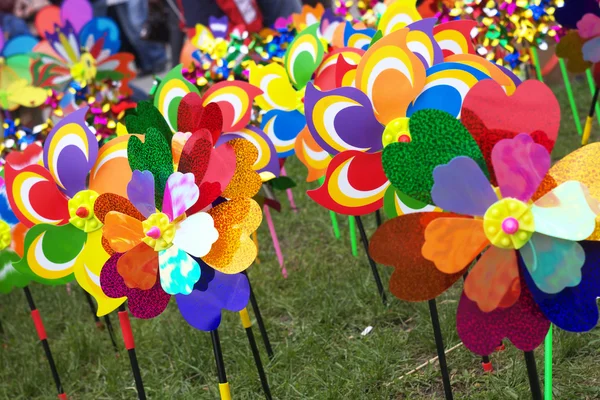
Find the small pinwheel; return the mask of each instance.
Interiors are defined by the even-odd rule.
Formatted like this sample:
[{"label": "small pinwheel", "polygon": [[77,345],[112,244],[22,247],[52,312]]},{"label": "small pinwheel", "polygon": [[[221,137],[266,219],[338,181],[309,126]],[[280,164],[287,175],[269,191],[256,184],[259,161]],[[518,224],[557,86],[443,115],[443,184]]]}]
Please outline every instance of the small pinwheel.
[{"label": "small pinwheel", "polygon": [[0,293],[9,293],[14,287],[22,288],[28,285],[30,281],[28,276],[17,271],[13,266],[23,255],[23,242],[26,230],[23,224],[20,224],[18,219],[11,210],[7,197],[4,179],[0,177]]},{"label": "small pinwheel", "polygon": [[579,1],[577,2],[567,2],[564,7],[557,9],[556,14],[556,20],[565,28],[570,30],[560,40],[556,48],[556,55],[561,58],[566,59],[566,65],[569,72],[576,73],[580,73],[584,72],[594,64],[600,63],[600,8],[597,2],[593,1]]},{"label": "small pinwheel", "polygon": [[120,82],[119,93],[129,96],[132,92],[127,83],[135,77],[134,56],[129,53],[118,53],[121,45],[119,30],[115,22],[108,18],[93,18],[92,8],[88,0],[65,0],[59,10],[56,6],[48,6],[40,11],[35,19],[38,32],[46,38],[33,49],[42,55],[32,66],[32,71],[37,86],[51,88],[65,92],[72,82],[75,88],[82,88],[89,84],[107,80]]},{"label": "small pinwheel", "polygon": [[[35,144],[27,147],[24,153],[13,152],[7,157],[6,170],[6,186],[11,207],[18,218],[29,229],[26,235],[22,260],[15,264],[15,268],[35,281],[52,285],[67,283],[75,277],[80,285],[98,301],[98,315],[104,315],[111,312],[122,303],[125,299],[110,299],[104,295],[99,285],[100,270],[108,257],[102,246],[102,224],[94,213],[94,202],[101,193],[125,193],[131,172],[126,161],[126,145],[128,136],[119,137],[109,142],[98,152],[98,143],[95,136],[88,128],[85,122],[86,108],[82,108],[63,119],[52,129],[45,142],[42,156],[41,148]],[[42,157],[43,166],[38,164]]]}]

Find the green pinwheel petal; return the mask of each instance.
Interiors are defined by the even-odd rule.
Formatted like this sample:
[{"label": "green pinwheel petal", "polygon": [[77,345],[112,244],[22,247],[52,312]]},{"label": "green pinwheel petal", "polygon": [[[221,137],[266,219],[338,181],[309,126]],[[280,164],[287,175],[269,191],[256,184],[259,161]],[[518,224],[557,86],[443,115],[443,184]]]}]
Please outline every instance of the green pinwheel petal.
[{"label": "green pinwheel petal", "polygon": [[171,149],[161,132],[154,128],[148,128],[146,133],[144,142],[134,136],[129,139],[128,144],[128,160],[132,171],[136,170],[143,171],[149,171],[154,175],[155,191],[155,204],[158,209],[162,209],[162,204],[165,186],[168,178],[174,171]]},{"label": "green pinwheel petal", "polygon": [[435,208],[426,204],[414,199],[397,190],[393,185],[388,187],[384,196],[384,211],[387,217],[391,219],[401,215],[407,214],[410,210],[412,212],[421,211],[421,212],[430,211]]},{"label": "green pinwheel petal", "polygon": [[32,80],[30,69],[31,60],[31,56],[28,54],[17,54],[19,55],[14,55],[6,59],[6,66],[16,73],[21,79],[26,79],[27,83],[31,84]]},{"label": "green pinwheel petal", "polygon": [[28,276],[33,280],[44,284],[57,285],[72,281],[74,277],[73,272],[75,261],[82,251],[88,235],[71,224],[57,226],[46,224],[39,224],[31,228],[25,236],[24,251],[24,257],[13,265],[16,270]]},{"label": "green pinwheel petal", "polygon": [[369,47],[373,46],[375,43],[383,37],[383,34],[381,30],[378,30],[373,37],[370,43]]},{"label": "green pinwheel petal", "polygon": [[410,117],[409,128],[411,136],[411,142],[407,143],[398,142],[387,145],[384,149],[382,156],[382,163],[386,175],[394,187],[414,200],[428,204],[432,204],[431,191],[433,184],[433,171],[436,166],[447,163],[457,156],[466,156],[472,158],[480,167],[487,177],[489,176],[483,155],[476,142],[460,121],[449,114],[439,110],[429,109],[416,112]]},{"label": "green pinwheel petal", "polygon": [[316,23],[304,29],[300,34],[298,34],[289,46],[284,57],[284,66],[289,76],[290,81],[297,90],[303,89],[311,79],[314,73],[322,62],[324,51],[323,45],[318,37],[317,32],[320,24]]},{"label": "green pinwheel petal", "polygon": [[164,118],[158,109],[149,101],[141,101],[137,106],[135,111],[125,117],[125,124],[128,132],[132,134],[143,134],[147,133],[149,128],[154,128],[160,132],[168,143],[170,143],[172,138],[172,132]]},{"label": "green pinwheel petal", "polygon": [[0,293],[9,293],[14,287],[22,288],[28,285],[30,281],[28,276],[17,271],[12,265],[21,259],[15,252],[7,248],[7,249],[0,251]]},{"label": "green pinwheel petal", "polygon": [[195,93],[201,95],[196,86],[189,82],[182,74],[183,65],[180,64],[167,73],[161,81],[156,90],[154,96],[154,105],[167,121],[172,128],[172,131],[177,132],[178,128],[177,120],[179,104],[184,96],[189,93]]}]

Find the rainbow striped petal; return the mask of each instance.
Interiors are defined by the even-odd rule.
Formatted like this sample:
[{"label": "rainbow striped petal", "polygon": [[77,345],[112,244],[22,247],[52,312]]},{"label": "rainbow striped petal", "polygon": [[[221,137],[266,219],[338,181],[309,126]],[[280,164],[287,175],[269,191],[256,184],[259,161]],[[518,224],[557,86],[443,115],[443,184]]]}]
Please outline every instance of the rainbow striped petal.
[{"label": "rainbow striped petal", "polygon": [[398,0],[390,5],[382,16],[377,27],[383,33],[384,37],[395,31],[399,30],[416,21],[421,20],[421,17],[416,8],[416,0]]},{"label": "rainbow striped petal", "polygon": [[421,61],[426,69],[432,66],[444,61],[442,49],[440,48],[433,35],[433,30],[436,23],[436,18],[427,18],[413,23],[408,26],[409,32],[407,36],[407,46]]},{"label": "rainbow striped petal", "polygon": [[441,24],[434,27],[433,32],[435,40],[443,51],[444,58],[454,54],[476,54],[471,37],[471,32],[477,25],[477,21],[467,20],[458,20]]},{"label": "rainbow striped petal", "polygon": [[303,89],[311,79],[313,74],[321,63],[324,55],[324,49],[321,41],[318,36],[319,23],[310,26],[297,35],[287,49],[284,59],[284,66],[290,81],[296,89]]},{"label": "rainbow striped petal", "polygon": [[394,187],[390,185],[387,190],[384,197],[384,212],[388,218],[394,218],[398,216],[420,212],[441,212],[441,209],[432,205],[428,205],[412,198],[399,191]]},{"label": "rainbow striped petal", "polygon": [[223,115],[223,132],[229,132],[236,131],[243,128],[249,123],[251,115],[252,107],[255,97],[262,93],[262,91],[249,83],[238,81],[224,81],[215,84],[205,93],[202,99],[202,104],[205,108],[209,103],[216,103],[220,108]]},{"label": "rainbow striped petal", "polygon": [[157,88],[154,99],[154,105],[164,117],[173,132],[178,132],[177,123],[178,108],[182,98],[187,94],[193,92],[199,94],[198,89],[184,78],[181,72],[184,65],[180,64],[167,73]]},{"label": "rainbow striped petal", "polygon": [[407,109],[414,99],[424,87],[426,75],[423,65],[417,56],[411,52],[407,45],[408,30],[399,30],[381,39],[369,48],[359,64],[356,73],[356,86],[368,96],[374,107],[376,117],[384,125],[397,118],[405,117]]},{"label": "rainbow striped petal", "polygon": [[365,52],[363,50],[351,48],[341,48],[328,53],[315,73],[315,78],[314,85],[322,91],[329,90],[339,87],[336,83],[337,72],[340,66],[342,66],[340,59],[344,61],[346,65],[352,65],[355,69]]},{"label": "rainbow striped petal", "polygon": [[109,192],[127,198],[127,184],[131,179],[132,173],[127,156],[127,147],[129,139],[132,135],[123,135],[115,138],[106,143],[100,148],[96,162],[90,173],[89,180],[89,189],[101,194]]},{"label": "rainbow striped petal", "polygon": [[314,181],[325,175],[328,166],[332,158],[329,154],[318,145],[307,128],[304,128],[296,139],[295,149],[296,155],[303,165],[307,166],[308,172],[306,180],[308,182]]},{"label": "rainbow striped petal", "polygon": [[368,49],[373,38],[377,30],[371,28],[361,29],[355,29],[348,20],[344,30],[344,47],[360,49],[364,50]]},{"label": "rainbow striped petal", "polygon": [[86,189],[87,176],[95,163],[98,153],[98,142],[95,136],[88,128],[85,119],[88,107],[84,107],[70,114],[61,120],[52,130],[46,139],[44,146],[44,165],[50,173],[61,191],[69,197],[73,197],[78,192]]},{"label": "rainbow striped petal", "polygon": [[444,62],[433,67],[427,70],[427,76],[426,83],[422,91],[416,98],[413,104],[410,105],[407,114],[409,117],[414,113],[420,110],[429,109],[435,109],[443,111],[457,118],[459,117],[462,106],[462,102],[469,91],[477,82],[490,78],[489,76],[477,69],[464,64]]},{"label": "rainbow striped petal", "polygon": [[301,32],[306,28],[318,23],[321,19],[325,11],[324,7],[321,3],[317,3],[314,7],[308,5],[304,5],[300,14],[296,13],[292,14],[292,18],[293,24],[297,32]]},{"label": "rainbow striped petal", "polygon": [[331,161],[328,167],[324,184],[317,189],[306,192],[312,199],[322,206],[337,213],[348,215],[364,215],[382,208],[384,195],[390,184],[384,173],[381,161],[381,153],[369,154],[356,151],[346,151],[335,156]]},{"label": "rainbow striped petal", "polygon": [[296,92],[289,81],[285,69],[277,64],[273,63],[266,66],[252,66],[250,69],[249,83],[262,91],[262,95],[258,96],[255,100],[257,105],[264,111],[278,110],[289,111],[295,110],[298,105]]},{"label": "rainbow striped petal", "polygon": [[294,154],[294,148],[296,137],[306,125],[305,116],[298,111],[287,111],[273,110],[268,112],[263,116],[261,128],[272,142],[275,148],[279,158],[285,158]]},{"label": "rainbow striped petal", "polygon": [[516,89],[516,83],[496,64],[488,61],[484,58],[478,55],[472,54],[456,54],[446,57],[445,61],[467,65],[476,69],[489,76],[493,80],[502,86],[506,92],[507,95],[511,95]]}]

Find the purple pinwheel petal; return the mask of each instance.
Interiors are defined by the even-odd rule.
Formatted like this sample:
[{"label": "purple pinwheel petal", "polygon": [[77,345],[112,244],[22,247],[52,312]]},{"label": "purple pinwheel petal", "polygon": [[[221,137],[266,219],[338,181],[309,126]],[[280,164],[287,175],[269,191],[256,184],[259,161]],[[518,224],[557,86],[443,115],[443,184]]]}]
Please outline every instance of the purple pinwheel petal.
[{"label": "purple pinwheel petal", "polygon": [[446,211],[473,216],[483,216],[489,207],[498,200],[497,196],[492,188],[490,183],[476,162],[468,157],[460,156],[454,158],[447,164],[437,166],[433,171],[434,184],[432,188],[431,194],[434,204]]},{"label": "purple pinwheel petal", "polygon": [[585,42],[582,48],[583,58],[585,60],[594,63],[600,62],[600,39],[598,37]]},{"label": "purple pinwheel petal", "polygon": [[55,32],[46,32],[46,38],[56,52],[67,66],[79,62],[80,56],[80,45],[77,33],[69,21],[64,22],[62,27],[55,25]]},{"label": "purple pinwheel petal", "polygon": [[147,217],[156,212],[155,201],[155,196],[154,175],[149,171],[142,171],[134,170],[130,181],[127,186],[127,196],[134,206],[146,217]]},{"label": "purple pinwheel petal", "polygon": [[84,107],[70,114],[61,120],[52,130],[46,139],[44,146],[44,165],[52,175],[60,190],[69,197],[73,197],[77,192],[87,189],[87,176],[94,165],[98,154],[98,142],[95,136],[88,128],[85,119],[88,107]]},{"label": "purple pinwheel petal", "polygon": [[[420,60],[426,69],[444,61],[443,53],[442,50],[433,36],[433,29],[437,22],[437,18],[427,18],[414,22],[407,26],[409,32],[407,39],[407,46]],[[428,43],[423,43],[422,38],[416,38],[409,33],[414,31],[419,31],[427,35],[429,39]]]},{"label": "purple pinwheel petal", "polygon": [[191,294],[187,295],[176,295],[176,300],[180,311],[185,320],[195,328],[204,331],[211,331],[218,328],[221,320],[221,309],[236,312],[240,311],[246,307],[249,299],[250,291],[249,284],[246,276],[240,273],[236,274],[225,274],[211,268],[199,259],[197,259],[201,267],[201,278],[196,284]]},{"label": "purple pinwheel petal", "polygon": [[229,23],[227,16],[222,16],[224,17],[218,18],[210,15],[209,20],[209,27],[213,34],[214,38],[225,38],[227,35]]},{"label": "purple pinwheel petal", "polygon": [[68,21],[74,27],[75,32],[79,32],[83,26],[93,18],[93,9],[89,0],[64,0],[61,6],[61,20],[64,25]]},{"label": "purple pinwheel petal", "polygon": [[524,202],[529,201],[544,178],[550,167],[551,161],[549,153],[542,145],[535,143],[532,137],[527,134],[520,134],[514,138],[501,140],[494,147],[492,151],[492,162],[502,197],[512,197],[520,200]]},{"label": "purple pinwheel petal", "polygon": [[321,92],[311,84],[306,87],[305,106],[305,112],[307,125],[314,139],[324,150],[333,155],[350,150],[355,150],[370,153],[376,153],[382,149],[382,135],[384,128],[375,117],[373,107],[367,95],[354,87],[344,87],[325,92]]},{"label": "purple pinwheel petal", "polygon": [[1,27],[0,28],[0,53],[1,55],[4,48],[5,42],[5,40],[4,33]]}]

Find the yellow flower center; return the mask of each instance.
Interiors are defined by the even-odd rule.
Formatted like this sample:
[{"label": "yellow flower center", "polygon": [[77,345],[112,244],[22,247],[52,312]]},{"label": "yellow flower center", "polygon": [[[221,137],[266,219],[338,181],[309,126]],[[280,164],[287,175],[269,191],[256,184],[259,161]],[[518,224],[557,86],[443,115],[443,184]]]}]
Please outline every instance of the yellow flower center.
[{"label": "yellow flower center", "polygon": [[86,52],[81,54],[80,61],[71,66],[70,73],[74,80],[79,84],[84,85],[92,80],[96,77],[97,71],[96,65],[96,61],[93,56],[89,53]]},{"label": "yellow flower center", "polygon": [[401,142],[410,142],[412,138],[409,129],[409,118],[396,118],[387,124],[382,136],[382,143],[384,147],[392,143]]},{"label": "yellow flower center", "polygon": [[69,222],[84,232],[89,233],[100,229],[103,225],[101,221],[94,215],[94,203],[98,196],[96,192],[92,190],[84,190],[79,192],[68,201],[68,206],[70,217]]},{"label": "yellow flower center", "polygon": [[144,221],[142,223],[145,236],[142,240],[156,251],[165,250],[172,246],[176,231],[175,224],[170,222],[168,216],[163,213],[159,212],[151,215]]},{"label": "yellow flower center", "polygon": [[519,249],[524,246],[531,237],[535,229],[533,214],[529,205],[519,200],[512,198],[506,198],[498,201],[491,206],[486,212],[483,218],[484,224],[484,231],[487,237],[494,246],[505,249]]},{"label": "yellow flower center", "polygon": [[3,250],[10,246],[11,242],[11,231],[10,227],[5,221],[1,220],[0,221],[0,250]]}]

